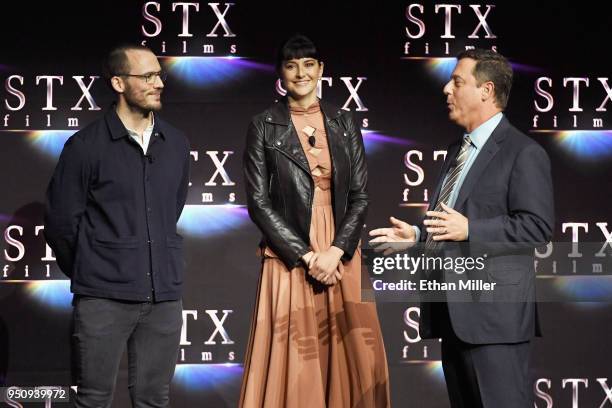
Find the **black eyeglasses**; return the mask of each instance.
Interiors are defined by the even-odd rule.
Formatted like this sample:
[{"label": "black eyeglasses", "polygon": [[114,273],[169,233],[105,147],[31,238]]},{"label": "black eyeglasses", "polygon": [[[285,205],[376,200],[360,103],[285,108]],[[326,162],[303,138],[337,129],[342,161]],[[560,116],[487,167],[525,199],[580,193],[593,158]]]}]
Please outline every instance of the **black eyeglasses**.
[{"label": "black eyeglasses", "polygon": [[137,77],[142,79],[148,84],[153,84],[158,76],[162,82],[165,82],[167,78],[167,73],[163,71],[158,71],[160,72],[154,72],[143,74],[118,74],[115,76],[120,76]]}]

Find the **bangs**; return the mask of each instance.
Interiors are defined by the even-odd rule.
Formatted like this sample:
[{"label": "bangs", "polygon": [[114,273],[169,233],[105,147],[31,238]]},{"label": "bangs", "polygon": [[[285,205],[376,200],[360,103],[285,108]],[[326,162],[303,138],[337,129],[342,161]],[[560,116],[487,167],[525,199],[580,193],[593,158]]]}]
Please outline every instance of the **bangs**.
[{"label": "bangs", "polygon": [[312,41],[303,35],[297,35],[288,39],[280,49],[277,56],[276,68],[279,69],[284,62],[292,59],[311,58],[315,59],[319,62],[319,55],[316,47]]}]

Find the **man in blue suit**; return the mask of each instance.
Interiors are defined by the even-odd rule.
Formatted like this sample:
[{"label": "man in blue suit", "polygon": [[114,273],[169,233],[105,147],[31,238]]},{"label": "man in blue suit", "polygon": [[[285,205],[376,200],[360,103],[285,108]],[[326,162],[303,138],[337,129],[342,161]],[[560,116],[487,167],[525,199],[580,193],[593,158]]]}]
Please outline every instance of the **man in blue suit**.
[{"label": "man in blue suit", "polygon": [[[506,106],[512,83],[512,68],[504,57],[492,51],[476,49],[461,53],[450,79],[444,88],[451,120],[466,130],[463,137],[448,147],[446,159],[425,219],[420,226],[412,226],[391,216],[392,227],[376,229],[370,232],[374,242],[421,242],[429,254],[441,253],[447,256],[461,256],[468,249],[471,256],[483,256],[485,268],[479,272],[458,274],[450,270],[442,271],[439,279],[455,283],[475,278],[488,283],[495,283],[493,290],[445,291],[442,301],[421,303],[420,335],[424,338],[442,338],[442,360],[451,407],[519,408],[533,406],[529,377],[529,354],[531,338],[540,334],[535,299],[534,248],[551,240],[554,221],[553,192],[549,157],[543,148],[511,125],[502,112]],[[437,273],[427,273],[433,279]]]}]

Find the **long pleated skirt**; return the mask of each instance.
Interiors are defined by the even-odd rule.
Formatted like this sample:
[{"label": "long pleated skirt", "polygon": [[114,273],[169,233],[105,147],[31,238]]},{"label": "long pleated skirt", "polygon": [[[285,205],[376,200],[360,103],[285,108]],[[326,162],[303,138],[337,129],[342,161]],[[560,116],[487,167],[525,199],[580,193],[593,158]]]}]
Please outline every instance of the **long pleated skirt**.
[{"label": "long pleated skirt", "polygon": [[[351,261],[342,265],[343,279],[333,286],[323,285],[309,277],[303,268],[295,268],[289,271],[269,248],[263,252],[263,262],[246,358],[239,406],[246,408],[342,408],[346,407],[375,408],[390,406],[389,384],[387,362],[375,302],[361,302],[361,253],[358,248]],[[316,188],[314,198],[310,235],[312,248],[318,251],[328,249],[334,239],[334,224],[330,190]]]}]

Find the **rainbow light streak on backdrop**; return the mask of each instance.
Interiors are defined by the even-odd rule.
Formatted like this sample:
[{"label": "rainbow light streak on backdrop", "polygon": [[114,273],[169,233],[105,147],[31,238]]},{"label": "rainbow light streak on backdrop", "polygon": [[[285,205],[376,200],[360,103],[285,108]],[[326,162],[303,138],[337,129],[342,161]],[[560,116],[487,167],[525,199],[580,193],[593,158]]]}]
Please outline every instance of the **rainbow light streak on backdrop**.
[{"label": "rainbow light streak on backdrop", "polygon": [[275,72],[272,65],[254,62],[241,57],[227,56],[229,57],[174,57],[162,58],[168,70],[173,76],[194,86],[202,87],[213,86],[242,78],[251,71],[261,71],[271,73]]},{"label": "rainbow light streak on backdrop", "polygon": [[364,147],[367,153],[374,153],[379,151],[385,145],[406,146],[410,146],[415,143],[409,139],[405,139],[386,135],[379,133],[374,130],[366,130],[362,129],[362,134],[364,143]]},{"label": "rainbow light streak on backdrop", "polygon": [[30,143],[38,150],[54,158],[58,158],[68,138],[74,134],[77,130],[38,130],[27,133],[27,137]]},{"label": "rainbow light streak on backdrop", "polygon": [[29,282],[26,285],[26,291],[30,297],[40,304],[49,306],[56,310],[66,310],[70,309],[73,296],[70,290],[70,280],[41,280]]},{"label": "rainbow light streak on backdrop", "polygon": [[453,70],[457,62],[457,59],[453,57],[447,58],[434,58],[428,59],[426,65],[429,71],[439,80],[445,82],[449,80]]},{"label": "rainbow light streak on backdrop", "polygon": [[541,73],[545,72],[545,70],[539,67],[524,64],[520,63],[512,62],[511,65],[512,67],[514,72],[529,73]]},{"label": "rainbow light streak on backdrop", "polygon": [[427,371],[430,376],[438,380],[443,380],[444,378],[442,363],[441,361],[431,361],[433,362],[429,362],[425,365],[427,366]]},{"label": "rainbow light streak on backdrop", "polygon": [[187,235],[203,237],[216,234],[221,234],[238,230],[245,224],[250,223],[248,212],[245,206],[239,205],[224,204],[222,205],[186,205],[180,218],[178,224],[179,231]]},{"label": "rainbow light streak on backdrop", "polygon": [[228,384],[236,383],[239,388],[240,379],[243,372],[242,364],[226,363],[224,364],[177,364],[173,380],[174,383],[187,389],[208,389],[217,388],[221,389],[226,388]]},{"label": "rainbow light streak on backdrop", "polygon": [[589,160],[594,160],[601,159],[612,156],[612,130],[579,130],[575,131],[563,131],[555,133],[555,142],[564,150],[581,158]]},{"label": "rainbow light streak on backdrop", "polygon": [[568,302],[612,302],[612,276],[605,275],[599,276],[559,276],[553,278],[553,287],[566,296]]},{"label": "rainbow light streak on backdrop", "polygon": [[[427,62],[427,66],[430,72],[434,74],[434,76],[440,80],[445,82],[449,80],[453,70],[457,63],[457,59],[453,57],[442,57],[438,58],[425,58]],[[529,73],[538,73],[543,72],[543,69],[537,67],[519,63],[511,63],[514,72]]]}]

